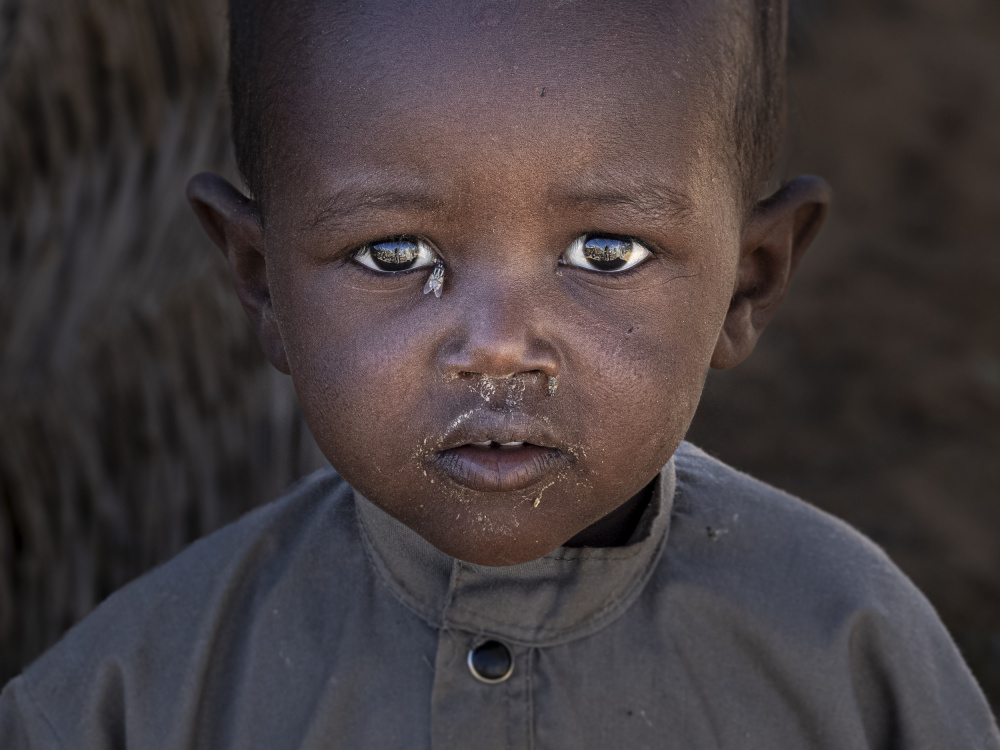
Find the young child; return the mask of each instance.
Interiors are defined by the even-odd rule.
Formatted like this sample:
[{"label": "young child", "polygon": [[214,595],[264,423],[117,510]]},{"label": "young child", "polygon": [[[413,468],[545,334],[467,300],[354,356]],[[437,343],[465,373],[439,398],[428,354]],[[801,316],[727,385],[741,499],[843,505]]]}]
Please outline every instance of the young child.
[{"label": "young child", "polygon": [[932,608],[878,549],[843,524],[682,444],[709,367],[730,368],[749,355],[822,221],[829,196],[822,180],[801,176],[760,200],[783,130],[785,8],[780,0],[604,1],[592,0],[369,0],[358,2],[233,0],[231,77],[236,150],[251,198],[211,174],[192,179],[190,201],[230,264],[236,289],[273,365],[291,375],[309,425],[332,466],[117,593],[7,688],[0,699],[0,747],[20,748],[438,748],[907,748],[1000,748],[1000,739],[983,697]]}]

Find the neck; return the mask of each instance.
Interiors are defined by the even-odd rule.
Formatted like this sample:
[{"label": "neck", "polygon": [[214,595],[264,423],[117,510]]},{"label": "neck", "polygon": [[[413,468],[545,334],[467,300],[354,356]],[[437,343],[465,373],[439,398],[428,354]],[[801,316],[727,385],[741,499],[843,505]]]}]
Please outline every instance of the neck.
[{"label": "neck", "polygon": [[651,498],[653,480],[641,490],[624,503],[574,536],[563,545],[567,547],[612,547],[626,544],[634,532]]}]

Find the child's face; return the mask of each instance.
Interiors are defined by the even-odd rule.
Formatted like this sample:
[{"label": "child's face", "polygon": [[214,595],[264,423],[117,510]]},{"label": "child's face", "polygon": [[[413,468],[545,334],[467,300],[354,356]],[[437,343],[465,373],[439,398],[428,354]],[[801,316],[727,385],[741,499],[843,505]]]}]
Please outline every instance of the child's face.
[{"label": "child's face", "polygon": [[[750,350],[724,330],[744,270],[745,231],[723,144],[723,101],[695,34],[717,34],[712,18],[651,17],[600,3],[530,3],[516,13],[498,4],[384,2],[359,16],[338,18],[319,11],[279,36],[286,62],[270,113],[274,123],[266,162],[270,198],[264,231],[230,213],[219,226],[241,290],[273,361],[291,373],[308,423],[331,464],[364,495],[453,557],[490,565],[522,562],[546,554],[641,491],[671,456],[691,422],[710,363],[730,365]],[[395,238],[420,255],[407,271],[392,271],[384,242]],[[445,267],[441,297],[422,291],[437,258]],[[628,256],[617,261],[600,260],[601,246]]]}]

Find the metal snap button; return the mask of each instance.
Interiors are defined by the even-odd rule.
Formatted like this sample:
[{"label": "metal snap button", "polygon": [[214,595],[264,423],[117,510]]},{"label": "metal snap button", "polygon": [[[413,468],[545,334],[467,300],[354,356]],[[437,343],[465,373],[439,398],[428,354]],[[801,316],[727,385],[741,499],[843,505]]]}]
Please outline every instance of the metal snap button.
[{"label": "metal snap button", "polygon": [[513,671],[513,657],[508,647],[504,644],[495,640],[488,640],[471,649],[468,654],[467,663],[470,671],[475,678],[483,683],[492,684],[500,683],[508,679]]}]

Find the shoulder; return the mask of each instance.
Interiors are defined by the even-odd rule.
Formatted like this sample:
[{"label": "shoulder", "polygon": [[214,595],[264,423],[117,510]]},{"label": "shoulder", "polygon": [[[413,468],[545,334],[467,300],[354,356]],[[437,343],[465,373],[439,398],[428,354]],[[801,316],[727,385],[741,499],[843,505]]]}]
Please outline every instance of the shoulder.
[{"label": "shoulder", "polygon": [[751,653],[753,666],[796,688],[801,705],[814,703],[817,716],[859,715],[871,738],[897,736],[904,747],[994,747],[997,743],[996,729],[980,690],[932,606],[880,548],[847,524],[802,501],[726,465],[687,443],[676,452],[677,487],[666,551],[659,570],[660,585],[674,612],[684,620],[678,631],[691,633],[692,649],[707,639],[717,649]]},{"label": "shoulder", "polygon": [[703,564],[715,557],[728,566],[739,560],[739,573],[744,581],[765,575],[770,586],[794,582],[853,599],[880,599],[893,590],[907,597],[922,597],[881,548],[848,524],[787,493],[724,464],[693,445],[684,442],[676,454],[677,487],[673,512],[670,545],[696,555]]},{"label": "shoulder", "polygon": [[883,550],[846,523],[782,491],[730,467],[687,443],[676,454],[677,486],[665,561],[670,583],[684,591],[692,605],[748,628],[759,628],[772,634],[768,641],[782,646],[829,647],[834,640],[887,631],[907,632],[919,641],[931,632],[934,638],[950,641],[933,607]]},{"label": "shoulder", "polygon": [[[114,593],[66,636],[67,646],[83,639],[96,638],[105,626],[114,625],[118,643],[123,635],[142,634],[148,625],[161,630],[183,627],[182,622],[192,619],[191,612],[210,610],[212,603],[238,592],[265,584],[290,566],[308,565],[318,546],[349,547],[353,542],[354,515],[351,488],[331,467],[325,467],[303,478],[281,498],[259,508],[217,531],[193,543],[180,554]],[[52,655],[66,650],[61,642]],[[178,619],[177,612],[188,614]]]},{"label": "shoulder", "polygon": [[281,498],[254,510],[232,523],[193,543],[178,555],[114,593],[66,637],[70,640],[92,635],[105,625],[115,623],[119,642],[122,629],[140,631],[148,625],[171,628],[177,617],[166,615],[184,609],[188,613],[209,608],[212,603],[235,593],[272,582],[275,575],[307,563],[318,545],[349,546],[352,542],[354,517],[351,487],[331,468],[325,467],[300,480]]},{"label": "shoulder", "polygon": [[158,697],[168,704],[190,679],[208,666],[221,645],[245,640],[266,606],[269,613],[283,602],[318,588],[335,597],[338,585],[343,585],[343,567],[365,559],[356,538],[353,490],[329,467],[304,478],[284,497],[254,511],[222,529],[192,544],[176,557],[117,591],[23,673],[16,686],[42,711],[47,706],[59,706],[61,717],[92,717],[120,710],[135,695]]}]

